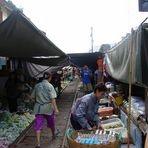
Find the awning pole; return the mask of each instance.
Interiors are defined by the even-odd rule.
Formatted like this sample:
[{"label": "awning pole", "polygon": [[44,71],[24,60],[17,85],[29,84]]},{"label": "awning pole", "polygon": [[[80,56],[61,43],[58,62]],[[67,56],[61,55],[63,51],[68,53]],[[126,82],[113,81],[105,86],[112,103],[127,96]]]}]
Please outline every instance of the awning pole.
[{"label": "awning pole", "polygon": [[133,48],[133,28],[131,32],[130,45],[129,43],[130,47],[130,62],[129,77],[129,91],[128,104],[129,104],[128,109],[128,148],[130,148],[130,128],[131,124],[130,126],[131,116],[131,98],[132,84],[132,73],[133,75],[132,67],[133,69],[132,64],[132,54],[133,50],[132,52]]},{"label": "awning pole", "polygon": [[34,78],[38,76],[42,73],[47,71],[50,67],[49,65],[49,67],[35,75],[34,74]]}]

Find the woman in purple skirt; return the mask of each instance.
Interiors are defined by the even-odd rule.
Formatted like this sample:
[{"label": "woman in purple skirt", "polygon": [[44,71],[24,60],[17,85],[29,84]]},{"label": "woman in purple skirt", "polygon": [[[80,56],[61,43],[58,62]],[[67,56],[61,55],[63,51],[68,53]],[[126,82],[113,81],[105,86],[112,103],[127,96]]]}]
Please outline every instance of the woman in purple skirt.
[{"label": "woman in purple skirt", "polygon": [[59,112],[57,107],[55,98],[57,97],[56,92],[54,88],[50,82],[52,78],[52,75],[50,73],[46,72],[45,71],[43,78],[44,76],[44,80],[36,85],[33,92],[32,93],[32,97],[35,98],[35,104],[34,108],[35,118],[35,128],[37,139],[37,144],[36,148],[40,148],[40,140],[41,130],[43,129],[44,119],[45,121],[46,119],[48,128],[50,128],[52,133],[53,139],[55,136],[55,127],[54,118],[54,114],[58,114]]}]

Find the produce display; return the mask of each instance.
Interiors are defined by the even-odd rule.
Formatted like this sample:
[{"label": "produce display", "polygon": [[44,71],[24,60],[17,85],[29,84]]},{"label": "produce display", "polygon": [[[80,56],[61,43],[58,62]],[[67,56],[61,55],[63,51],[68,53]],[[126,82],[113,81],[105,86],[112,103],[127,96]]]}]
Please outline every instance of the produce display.
[{"label": "produce display", "polygon": [[120,123],[113,123],[115,124],[110,124],[103,127],[106,129],[114,128],[118,128],[122,127],[122,124]]},{"label": "produce display", "polygon": [[116,92],[113,92],[109,93],[109,98],[114,101],[116,105],[121,106],[123,103],[123,94],[120,94]]},{"label": "produce display", "polygon": [[24,93],[17,99],[18,111],[21,112],[28,112],[32,113],[32,111],[34,107],[35,100],[32,98],[31,99],[31,95],[30,97],[31,93]]},{"label": "produce display", "polygon": [[32,115],[29,113],[25,113],[20,115],[18,114],[14,114],[10,113],[7,111],[2,111],[4,112],[0,112],[0,148],[7,148],[9,144],[13,142],[33,121],[34,119],[34,115]]},{"label": "produce display", "polygon": [[61,85],[62,89],[63,89],[71,82],[67,80],[63,81],[61,81]]},{"label": "produce display", "polygon": [[109,119],[101,122],[101,126],[103,129],[110,130],[115,129],[119,129],[124,127],[124,124],[122,122],[119,118],[114,118],[116,119]]}]

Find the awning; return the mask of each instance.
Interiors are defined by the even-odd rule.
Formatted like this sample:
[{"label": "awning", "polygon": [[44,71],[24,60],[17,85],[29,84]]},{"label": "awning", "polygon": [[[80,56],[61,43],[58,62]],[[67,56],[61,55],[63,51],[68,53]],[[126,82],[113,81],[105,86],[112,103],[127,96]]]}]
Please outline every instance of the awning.
[{"label": "awning", "polygon": [[103,58],[103,54],[100,52],[96,52],[92,53],[83,53],[69,54],[68,55],[70,58],[70,62],[74,65],[78,66],[79,67],[84,67],[82,66],[86,65],[93,70],[95,70],[97,67],[97,59],[99,58]]},{"label": "awning", "polygon": [[[145,24],[141,26],[140,25],[138,29],[134,31],[120,42],[119,44],[107,53],[106,54],[106,61],[107,71],[111,77],[112,76],[115,79],[122,82],[127,83],[129,82],[129,78],[130,54],[130,48],[132,48],[132,75],[132,83],[138,85],[140,85],[146,87],[148,86],[148,77],[147,79],[148,73],[148,59],[147,61],[148,55],[148,24]],[[132,39],[132,43],[131,41]]]},{"label": "awning", "polygon": [[38,29],[24,14],[18,11],[14,11],[5,21],[0,24],[0,56],[6,57],[25,58],[29,58],[41,56],[57,56],[62,57],[66,56],[64,52],[63,52],[50,41],[43,32]]}]

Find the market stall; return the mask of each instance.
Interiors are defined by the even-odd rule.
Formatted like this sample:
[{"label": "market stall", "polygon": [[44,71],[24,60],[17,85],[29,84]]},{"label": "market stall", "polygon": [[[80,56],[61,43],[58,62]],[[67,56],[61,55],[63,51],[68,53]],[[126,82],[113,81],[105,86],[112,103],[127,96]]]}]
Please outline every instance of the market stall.
[{"label": "market stall", "polygon": [[147,133],[148,126],[147,119],[147,98],[148,100],[147,93],[147,89],[148,85],[147,80],[147,73],[148,69],[147,62],[147,29],[148,25],[146,24],[141,24],[138,28],[137,30],[132,30],[131,34],[128,34],[121,42],[108,52],[106,54],[106,62],[107,70],[108,74],[112,77],[113,82],[113,89],[116,93],[115,97],[113,97],[113,101],[118,95],[123,97],[120,105],[114,103],[114,106],[119,113],[121,119],[128,129],[132,142],[135,146],[139,148],[143,148],[144,146],[145,136]]},{"label": "market stall", "polygon": [[[16,147],[15,145],[25,134],[32,126],[34,122],[34,116],[32,113],[34,101],[30,97],[31,91],[36,83],[37,82],[35,78],[47,70],[53,71],[57,72],[60,67],[60,69],[64,66],[69,64],[69,60],[64,52],[62,51],[47,38],[45,34],[40,30],[20,11],[16,10],[3,22],[0,25],[0,54],[1,58],[0,68],[1,66],[0,73],[0,81],[2,85],[0,87],[0,148]],[[15,75],[19,81],[19,86],[17,83],[17,95],[18,93],[17,100],[17,111],[11,113],[9,112],[8,101],[6,93],[6,84],[8,80],[8,77],[13,70]],[[10,107],[10,101],[9,104]]]}]

